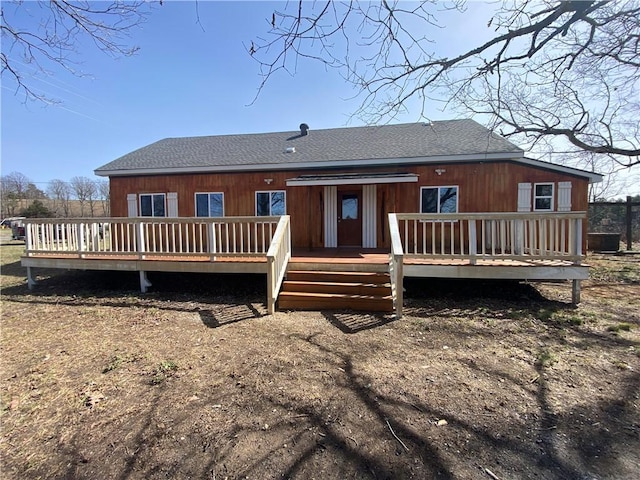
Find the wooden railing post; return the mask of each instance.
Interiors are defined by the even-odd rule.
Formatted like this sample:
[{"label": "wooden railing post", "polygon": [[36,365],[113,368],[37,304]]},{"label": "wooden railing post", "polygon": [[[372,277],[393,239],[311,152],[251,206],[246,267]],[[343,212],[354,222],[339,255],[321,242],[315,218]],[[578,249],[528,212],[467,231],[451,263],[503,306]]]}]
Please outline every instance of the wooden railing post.
[{"label": "wooden railing post", "polygon": [[77,236],[77,240],[78,252],[80,258],[83,258],[86,245],[85,240],[85,226],[82,222],[78,224]]},{"label": "wooden railing post", "polygon": [[469,238],[469,247],[468,251],[469,251],[470,260],[469,260],[472,265],[476,264],[477,258],[477,236],[476,221],[477,220],[473,219],[468,220]]},{"label": "wooden railing post", "polygon": [[[397,319],[401,319],[403,312],[403,261],[404,253],[402,240],[400,234],[397,214],[391,213],[388,215],[389,223],[389,228],[391,245],[390,264],[390,276],[395,309],[395,314]],[[405,228],[405,236],[408,234]]]},{"label": "wooden railing post", "polygon": [[144,259],[145,246],[144,225],[143,221],[139,220],[137,223],[136,234],[137,249],[138,253],[140,259]]},{"label": "wooden railing post", "polygon": [[211,260],[214,261],[216,257],[212,255],[216,253],[217,245],[215,231],[215,222],[209,222],[207,226],[208,238],[209,253],[212,253]]},{"label": "wooden railing post", "polygon": [[577,258],[576,263],[581,264],[582,250],[582,219],[577,217],[574,221],[575,237],[575,254]]},{"label": "wooden railing post", "polygon": [[30,252],[33,248],[33,241],[34,237],[32,229],[33,228],[33,224],[27,223],[25,223],[25,256],[30,256]]}]

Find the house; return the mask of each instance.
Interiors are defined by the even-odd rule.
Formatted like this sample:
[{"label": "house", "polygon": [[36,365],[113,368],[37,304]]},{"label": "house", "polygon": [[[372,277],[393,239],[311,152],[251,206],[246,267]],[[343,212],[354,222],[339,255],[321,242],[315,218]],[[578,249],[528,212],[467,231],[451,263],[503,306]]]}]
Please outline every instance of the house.
[{"label": "house", "polygon": [[273,312],[277,301],[281,308],[351,308],[402,312],[404,276],[431,277],[505,278],[527,280],[572,279],[572,300],[579,303],[580,281],[588,277],[588,267],[581,263],[586,236],[587,191],[590,183],[601,181],[601,175],[525,157],[523,150],[470,119],[424,123],[313,130],[305,123],[293,132],[177,138],[168,138],[131,152],[97,169],[95,174],[110,178],[110,219],[27,220],[26,225],[26,252],[21,263],[27,267],[29,286],[35,285],[32,267],[129,270],[139,272],[141,289],[146,292],[149,271],[218,272],[259,272],[267,275],[268,311]]},{"label": "house", "polygon": [[390,248],[388,213],[530,212],[587,211],[588,185],[601,179],[600,175],[527,158],[521,149],[472,120],[453,120],[424,123],[313,130],[303,123],[299,131],[287,132],[164,139],[123,156],[95,170],[96,175],[110,177],[111,216],[180,217],[290,215],[293,247],[310,249],[339,247]]}]

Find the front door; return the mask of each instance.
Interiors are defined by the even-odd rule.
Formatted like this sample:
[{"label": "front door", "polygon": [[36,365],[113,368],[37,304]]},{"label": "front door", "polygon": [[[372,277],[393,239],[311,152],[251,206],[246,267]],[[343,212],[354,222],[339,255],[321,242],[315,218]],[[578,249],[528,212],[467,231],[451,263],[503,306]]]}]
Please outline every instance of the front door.
[{"label": "front door", "polygon": [[357,247],[362,246],[362,207],[361,203],[362,191],[347,190],[343,191],[338,191],[338,220],[338,246],[353,246]]}]

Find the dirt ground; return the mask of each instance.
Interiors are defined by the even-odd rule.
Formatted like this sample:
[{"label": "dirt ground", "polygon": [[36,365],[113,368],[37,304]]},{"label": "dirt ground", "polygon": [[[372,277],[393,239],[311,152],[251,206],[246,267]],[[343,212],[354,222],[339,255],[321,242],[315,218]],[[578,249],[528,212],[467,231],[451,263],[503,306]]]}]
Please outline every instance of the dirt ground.
[{"label": "dirt ground", "polygon": [[341,312],[281,312],[266,316],[264,277],[152,274],[153,292],[140,295],[137,276],[129,273],[40,271],[40,285],[30,293],[25,286],[25,270],[19,266],[20,245],[2,244],[2,288],[0,394],[2,478],[134,479],[187,478],[232,479],[248,478],[347,479],[636,479],[640,472],[640,256],[589,255],[593,278],[583,284],[581,306],[570,307],[571,284],[407,280],[405,317],[396,321],[392,317]]}]

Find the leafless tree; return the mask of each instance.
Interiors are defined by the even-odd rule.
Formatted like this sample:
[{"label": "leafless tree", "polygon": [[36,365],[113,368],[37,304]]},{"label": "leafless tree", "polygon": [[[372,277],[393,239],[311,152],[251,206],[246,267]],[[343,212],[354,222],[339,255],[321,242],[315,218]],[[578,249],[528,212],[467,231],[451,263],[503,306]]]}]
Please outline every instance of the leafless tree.
[{"label": "leafless tree", "polygon": [[8,174],[0,177],[0,185],[1,191],[0,200],[2,204],[2,216],[16,216],[20,205],[20,200],[26,199],[26,194],[30,185],[33,185],[32,181],[25,175],[19,172],[12,172]]},{"label": "leafless tree", "polygon": [[71,195],[71,189],[68,183],[58,179],[50,180],[47,191],[52,201],[52,208],[55,214],[67,218],[71,215],[70,205]]},{"label": "leafless tree", "polygon": [[80,176],[76,176],[70,179],[70,187],[80,206],[80,216],[85,217],[85,208],[88,203],[91,217],[94,215],[94,210],[97,190],[95,182],[86,177]]},{"label": "leafless tree", "polygon": [[[316,59],[337,70],[360,91],[361,103],[357,114],[370,123],[387,121],[416,102],[422,105],[421,117],[429,117],[424,107],[430,99],[442,99],[466,114],[484,115],[489,126],[508,137],[516,136],[521,145],[532,148],[545,139],[559,139],[571,151],[586,151],[606,156],[623,167],[640,164],[640,0],[612,1],[505,1],[485,27],[493,30],[491,38],[482,44],[467,45],[461,37],[459,53],[446,59],[437,53],[439,45],[432,43],[443,9],[465,12],[463,1],[410,3],[384,0],[380,2],[288,2],[282,11],[275,11],[269,22],[271,27],[266,37],[254,39],[246,49],[261,65],[262,89],[273,75],[282,70],[294,74],[300,59]],[[461,20],[472,27],[473,18],[460,16]]]},{"label": "leafless tree", "polygon": [[92,44],[105,53],[115,57],[133,55],[138,49],[128,44],[128,36],[131,30],[142,23],[149,11],[150,2],[140,1],[113,1],[107,2],[52,0],[36,2],[8,1],[2,2],[0,29],[3,46],[0,56],[3,85],[13,89],[27,99],[34,100],[53,101],[34,86],[34,77],[38,75],[48,76],[52,67],[61,67],[76,75],[84,74],[77,69],[78,44]]},{"label": "leafless tree", "polygon": [[102,212],[103,216],[110,216],[110,190],[109,181],[105,180],[99,180],[96,182],[97,188],[97,192],[100,203],[102,207]]},{"label": "leafless tree", "polygon": [[26,193],[29,187],[29,185],[33,183],[31,179],[22,173],[14,171],[2,177],[2,181],[3,191],[10,192],[16,195],[17,198],[22,199],[26,198]]}]

